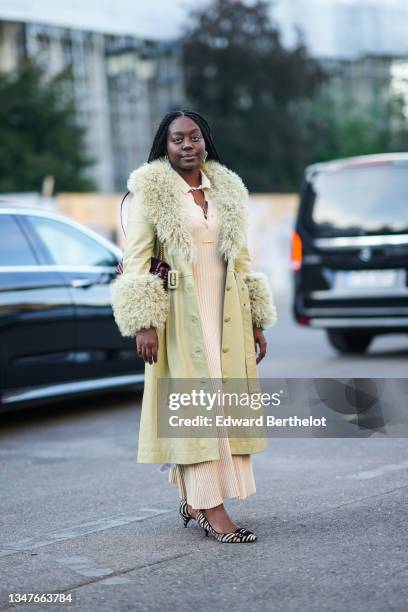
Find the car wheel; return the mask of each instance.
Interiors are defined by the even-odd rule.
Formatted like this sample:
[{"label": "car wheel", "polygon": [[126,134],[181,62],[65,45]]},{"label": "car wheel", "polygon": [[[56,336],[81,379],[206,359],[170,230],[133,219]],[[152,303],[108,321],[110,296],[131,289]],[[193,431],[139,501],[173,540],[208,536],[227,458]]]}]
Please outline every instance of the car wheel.
[{"label": "car wheel", "polygon": [[331,329],[326,330],[329,343],[338,351],[342,353],[364,353],[373,339],[374,335],[370,332],[362,330],[351,330],[343,331]]}]

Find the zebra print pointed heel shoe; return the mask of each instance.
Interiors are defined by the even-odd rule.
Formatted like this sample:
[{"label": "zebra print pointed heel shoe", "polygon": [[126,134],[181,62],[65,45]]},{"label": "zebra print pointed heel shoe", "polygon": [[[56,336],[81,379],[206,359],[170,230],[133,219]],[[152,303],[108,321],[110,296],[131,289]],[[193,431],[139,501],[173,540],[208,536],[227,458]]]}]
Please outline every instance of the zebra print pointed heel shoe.
[{"label": "zebra print pointed heel shoe", "polygon": [[197,522],[205,531],[207,537],[210,532],[212,536],[219,541],[225,543],[246,543],[253,542],[257,540],[257,536],[252,532],[244,528],[237,528],[236,532],[226,533],[222,533],[218,532],[212,527],[210,523],[201,510],[198,510],[196,517]]},{"label": "zebra print pointed heel shoe", "polygon": [[187,527],[188,524],[191,519],[195,520],[195,517],[188,512],[188,507],[186,499],[182,499],[180,503],[179,509],[179,513],[183,521],[184,527]]}]

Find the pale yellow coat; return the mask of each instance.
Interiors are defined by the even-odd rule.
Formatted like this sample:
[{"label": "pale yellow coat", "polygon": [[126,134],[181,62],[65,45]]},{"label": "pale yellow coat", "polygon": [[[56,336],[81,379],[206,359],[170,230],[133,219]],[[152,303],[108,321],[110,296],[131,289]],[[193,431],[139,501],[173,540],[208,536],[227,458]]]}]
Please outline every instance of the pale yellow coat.
[{"label": "pale yellow coat", "polygon": [[[180,203],[181,191],[179,177],[168,161],[160,159],[139,168],[130,175],[128,187],[131,192],[126,227],[126,240],[124,248],[124,273],[112,283],[112,307],[119,328],[123,336],[134,336],[139,329],[153,325],[158,333],[158,363],[145,365],[145,384],[143,397],[137,460],[142,463],[195,463],[219,458],[218,443],[216,437],[188,438],[160,438],[157,434],[157,380],[162,379],[200,379],[205,384],[209,377],[192,268],[194,250],[187,218]],[[267,326],[276,324],[277,316],[272,295],[265,275],[253,271],[246,241],[247,213],[247,190],[238,176],[221,164],[213,161],[205,164],[203,169],[211,187],[211,196],[222,224],[219,249],[227,262],[223,317],[221,365],[224,383],[232,379],[256,381],[258,377],[252,324]],[[163,290],[160,279],[149,274],[150,258],[157,253],[156,234],[164,245],[164,259],[178,272],[179,284],[177,289]],[[230,442],[232,454],[244,454],[262,451],[267,446],[265,437],[231,437]]]}]

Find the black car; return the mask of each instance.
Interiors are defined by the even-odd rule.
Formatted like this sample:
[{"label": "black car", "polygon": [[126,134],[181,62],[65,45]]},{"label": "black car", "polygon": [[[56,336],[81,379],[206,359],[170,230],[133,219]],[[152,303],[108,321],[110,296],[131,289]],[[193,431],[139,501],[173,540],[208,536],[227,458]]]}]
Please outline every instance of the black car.
[{"label": "black car", "polygon": [[358,353],[366,350],[375,335],[408,331],[408,152],[354,157],[313,164],[306,168],[301,188],[300,203],[294,232],[292,236],[292,265],[294,277],[294,291],[293,314],[298,324],[325,329],[330,342],[338,351]]},{"label": "black car", "polygon": [[120,335],[112,314],[109,285],[115,277],[115,269],[122,256],[121,249],[91,230],[62,215],[32,207],[20,207],[2,204],[0,208],[0,411],[15,407],[112,389],[143,385],[144,376],[144,362],[137,354],[134,340]]}]

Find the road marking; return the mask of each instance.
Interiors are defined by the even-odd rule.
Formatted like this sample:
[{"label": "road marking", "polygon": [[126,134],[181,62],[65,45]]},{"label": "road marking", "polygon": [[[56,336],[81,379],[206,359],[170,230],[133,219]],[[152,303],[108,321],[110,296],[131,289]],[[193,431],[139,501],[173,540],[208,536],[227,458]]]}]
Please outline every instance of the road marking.
[{"label": "road marking", "polygon": [[355,474],[344,476],[339,476],[339,478],[355,479],[362,480],[373,478],[384,475],[389,472],[396,471],[408,468],[408,461],[403,461],[398,463],[392,464],[388,464],[380,467],[362,471],[358,472]]},{"label": "road marking", "polygon": [[101,583],[108,585],[127,583],[131,582],[129,579],[121,576],[111,576],[116,571],[108,567],[100,567],[94,560],[84,556],[74,555],[55,558],[56,562],[65,567],[78,574],[88,578],[101,578]]},{"label": "road marking", "polygon": [[62,565],[79,574],[86,577],[99,577],[106,576],[113,573],[113,569],[105,567],[100,567],[92,560],[87,557],[76,555],[72,556],[60,557],[54,559],[58,564]]},{"label": "road marking", "polygon": [[131,583],[133,582],[129,579],[125,577],[121,576],[112,576],[114,577],[109,577],[100,581],[99,584],[108,586],[122,584],[127,583]]},{"label": "road marking", "polygon": [[152,518],[156,516],[170,512],[168,509],[149,507],[141,507],[131,514],[120,516],[106,517],[98,520],[86,522],[30,538],[26,538],[12,543],[0,542],[0,557],[6,556],[42,547],[61,541],[69,540],[93,533],[99,532],[135,522],[137,522]]}]

